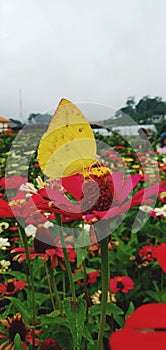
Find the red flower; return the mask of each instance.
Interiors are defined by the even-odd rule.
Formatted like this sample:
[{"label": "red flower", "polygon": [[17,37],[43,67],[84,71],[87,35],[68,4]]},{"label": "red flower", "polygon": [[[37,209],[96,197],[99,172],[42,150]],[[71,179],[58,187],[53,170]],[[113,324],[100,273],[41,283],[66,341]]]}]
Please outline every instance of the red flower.
[{"label": "red flower", "polygon": [[162,244],[156,247],[155,254],[158,262],[161,268],[165,273],[166,271],[166,243],[162,243]]},{"label": "red flower", "polygon": [[0,217],[5,218],[3,217],[10,218],[14,217],[14,215],[8,203],[5,201],[1,199],[0,200]]},{"label": "red flower", "polygon": [[146,349],[157,350],[155,349],[166,350],[166,320],[165,316],[166,312],[166,304],[158,303],[146,304],[140,307],[133,312],[126,320],[124,328],[112,334],[109,340],[110,350],[134,350]]},{"label": "red flower", "polygon": [[8,190],[11,189],[19,189],[19,188],[22,184],[27,182],[29,180],[26,178],[24,178],[18,175],[19,176],[12,176],[9,178],[2,177],[0,180],[0,186],[4,188],[4,189],[7,188]]},{"label": "red flower", "polygon": [[159,193],[158,199],[163,203],[166,203],[166,191]]},{"label": "red flower", "polygon": [[117,146],[115,146],[114,149],[116,150],[120,150],[125,149],[125,146],[121,145]]},{"label": "red flower", "polygon": [[61,350],[56,340],[51,338],[47,338],[41,345],[40,350]]},{"label": "red flower", "polygon": [[[65,265],[61,262],[64,261],[64,256],[63,249],[61,247],[57,247],[53,249],[47,249],[46,252],[47,256],[46,260],[47,260],[49,256],[51,263],[51,268],[56,267],[58,264],[58,257],[60,261],[60,265],[62,269],[65,269]],[[66,245],[67,253],[68,253],[68,257],[70,262],[75,262],[76,257],[76,253],[74,249],[71,245]]]},{"label": "red flower", "polygon": [[[94,271],[92,272],[87,274],[87,276],[86,283],[84,280],[84,279],[77,280],[77,283],[81,285],[93,283],[97,283],[96,282],[98,275],[99,277],[100,271]],[[74,277],[74,275],[77,271],[81,271],[78,269],[76,269],[73,274]]]},{"label": "red flower", "polygon": [[12,231],[17,231],[18,230],[18,226],[14,225],[16,226],[9,227],[9,230]]},{"label": "red flower", "polygon": [[100,272],[99,271],[95,271],[90,273],[89,272],[87,281],[88,285],[90,283],[95,283],[97,279],[98,275],[99,277]]},{"label": "red flower", "polygon": [[76,219],[83,219],[90,224],[103,218],[106,220],[121,215],[127,211],[132,207],[144,203],[148,204],[152,202],[151,197],[155,195],[159,191],[165,190],[157,184],[143,189],[134,194],[130,199],[126,200],[129,195],[141,179],[141,176],[137,174],[124,179],[124,174],[121,172],[116,172],[111,175],[108,169],[104,167],[100,167],[98,168],[92,168],[86,171],[83,175],[79,174],[73,175],[62,179],[62,184],[65,190],[73,196],[77,200],[77,204],[74,203],[65,196],[63,192],[56,190],[53,183],[51,183],[44,188],[38,191],[39,194],[37,202],[35,196],[35,204],[39,209],[43,209],[43,203],[50,203],[47,206],[49,213],[50,211]]},{"label": "red flower", "polygon": [[138,251],[138,255],[140,256],[142,260],[150,261],[154,261],[156,256],[155,253],[156,255],[155,251],[156,253],[156,247],[152,246],[154,245],[150,245],[148,246],[144,246]]},{"label": "red flower", "polygon": [[39,163],[34,163],[34,167],[36,168],[40,168],[40,167]]},{"label": "red flower", "polygon": [[19,291],[25,288],[26,284],[26,282],[20,280],[18,281],[17,282],[15,278],[7,280],[4,284],[0,283],[0,293],[7,295],[10,295],[14,294]]},{"label": "red flower", "polygon": [[[34,247],[30,247],[29,249],[30,255],[30,259],[33,259],[39,256],[44,260],[46,260],[46,261],[50,259],[51,268],[53,268],[57,266],[59,261],[62,268],[65,269],[65,267],[63,263],[64,259],[64,255],[62,247],[59,244],[59,237],[57,237],[54,241],[49,230],[43,227],[39,227],[37,230],[36,235],[34,239]],[[16,248],[12,249],[11,253],[18,253],[14,258],[13,260],[18,260],[16,261],[21,262],[26,259],[25,249],[23,248]],[[74,249],[71,245],[67,244],[66,247],[68,255],[68,257],[70,262],[74,262],[76,258],[76,253]]]},{"label": "red flower", "polygon": [[124,293],[128,293],[128,291],[134,288],[134,283],[132,279],[130,277],[126,276],[115,276],[115,277],[110,279],[110,288],[112,293],[116,293],[120,291]]},{"label": "red flower", "polygon": [[30,344],[33,344],[33,333],[35,334],[35,344],[33,345],[38,346],[39,344],[39,339],[36,338],[36,335],[40,335],[40,331],[34,330],[30,328],[26,327],[24,321],[19,313],[12,318],[8,317],[7,318],[6,320],[2,320],[0,321],[3,326],[5,326],[0,331],[0,338],[4,340],[3,344],[0,345],[0,349],[13,350],[15,349],[14,340],[16,334],[18,333],[20,336],[22,343],[22,345],[23,349],[27,349],[27,347],[26,342]]}]

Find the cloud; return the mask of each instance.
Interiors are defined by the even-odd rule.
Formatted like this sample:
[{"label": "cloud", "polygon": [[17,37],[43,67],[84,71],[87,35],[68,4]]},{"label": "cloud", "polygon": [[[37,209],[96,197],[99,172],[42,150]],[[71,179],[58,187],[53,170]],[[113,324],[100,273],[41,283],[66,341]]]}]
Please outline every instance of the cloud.
[{"label": "cloud", "polygon": [[51,0],[28,0],[3,0],[1,7],[0,28],[1,46],[0,64],[1,84],[1,106],[0,115],[7,117],[19,118],[19,87],[22,91],[23,113],[25,120],[31,112],[44,112],[57,105],[60,98],[65,97],[73,101],[88,102],[113,106],[117,108],[125,103],[127,96],[134,95],[137,99],[148,94],[165,98],[165,73],[166,46],[163,38],[165,34],[165,16],[166,4],[164,0],[155,1],[131,0],[118,1],[103,0],[80,1],[74,0],[62,0],[58,2]]}]

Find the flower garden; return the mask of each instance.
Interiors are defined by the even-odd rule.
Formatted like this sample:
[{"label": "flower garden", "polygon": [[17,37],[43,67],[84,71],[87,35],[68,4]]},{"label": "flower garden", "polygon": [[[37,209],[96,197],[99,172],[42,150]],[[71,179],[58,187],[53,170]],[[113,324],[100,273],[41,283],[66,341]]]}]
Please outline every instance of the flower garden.
[{"label": "flower garden", "polygon": [[[37,131],[27,127],[17,134],[1,134],[0,139],[1,154],[0,169],[0,297],[1,314],[0,333],[0,349],[83,350],[112,350],[145,348],[141,336],[147,334],[152,349],[156,349],[155,344],[166,344],[164,332],[158,332],[166,329],[163,319],[166,302],[166,224],[166,158],[162,155],[158,155],[152,146],[148,151],[137,137],[132,143],[115,133],[108,136],[96,135],[98,162],[84,171],[71,174],[59,180],[45,178],[40,166],[37,150],[42,132],[36,135]],[[144,332],[133,332],[135,309],[138,313],[135,328],[144,329]],[[149,305],[148,310],[142,308],[142,313],[137,310],[143,305]],[[156,324],[149,322],[156,319]],[[147,319],[147,323],[142,321]]]}]

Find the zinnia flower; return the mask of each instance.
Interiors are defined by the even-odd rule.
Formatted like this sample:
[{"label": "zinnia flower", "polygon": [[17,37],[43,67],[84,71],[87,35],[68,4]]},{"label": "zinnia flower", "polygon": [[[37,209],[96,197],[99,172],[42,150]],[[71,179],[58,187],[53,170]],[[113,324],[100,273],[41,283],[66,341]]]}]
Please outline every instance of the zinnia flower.
[{"label": "zinnia flower", "polygon": [[155,349],[165,350],[166,346],[166,321],[165,317],[166,309],[166,304],[162,303],[152,303],[143,305],[137,309],[126,319],[124,328],[113,333],[109,340],[109,345],[111,350],[134,350],[146,349],[157,350]]},{"label": "zinnia flower", "polygon": [[134,283],[132,279],[130,277],[126,276],[115,276],[115,277],[110,279],[110,288],[112,293],[116,293],[120,291],[124,293],[128,293],[128,291],[134,288]]},{"label": "zinnia flower", "polygon": [[0,225],[0,233],[1,233],[9,227],[9,223],[7,222],[1,222]]},{"label": "zinnia flower", "polygon": [[166,203],[163,207],[159,208],[155,208],[153,211],[153,216],[155,216],[165,218],[166,216]]},{"label": "zinnia flower", "polygon": [[[86,279],[86,281],[84,281],[84,276],[83,274],[83,278],[78,280],[77,281],[78,284],[83,285],[86,283],[86,284],[95,283],[96,283],[97,277],[98,277],[100,273],[101,272],[97,270],[92,272],[91,272],[87,274]],[[77,269],[76,269],[73,274],[73,278],[76,272],[77,273],[78,271],[81,272],[81,270]]]},{"label": "zinnia flower", "polygon": [[155,251],[155,255],[158,262],[163,271],[166,273],[166,243],[162,243],[162,244],[156,247]]},{"label": "zinnia flower", "polygon": [[[26,326],[23,319],[22,320],[21,314],[17,313],[13,318],[7,317],[6,321],[5,319],[0,321],[3,327],[3,329],[1,326],[0,334],[0,338],[4,340],[4,341],[0,346],[0,350],[4,349],[7,350],[13,350],[15,349],[14,340],[16,334],[18,333],[20,336],[22,343],[23,349],[27,349],[27,347],[26,342],[30,344],[33,344],[33,331],[35,334],[35,336],[41,333],[39,332],[41,331],[34,330]],[[34,341],[34,345],[37,346],[39,345],[39,341],[40,340],[35,337]]]},{"label": "zinnia flower", "polygon": [[[50,267],[53,268],[57,266],[59,261],[62,269],[65,269],[64,262],[64,255],[62,247],[60,245],[59,241],[59,237],[57,237],[54,241],[53,239],[50,232],[47,228],[43,227],[39,227],[37,230],[36,235],[34,239],[34,247],[30,247],[29,249],[30,255],[30,259],[33,259],[39,256],[44,260],[50,260]],[[24,259],[25,261],[26,257],[25,248],[16,248],[12,249],[11,253],[19,253],[12,259],[18,261],[20,264]],[[76,253],[74,249],[71,245],[67,244],[66,243],[67,254],[68,252],[68,257],[70,262],[74,262],[76,258]]]},{"label": "zinnia flower", "polygon": [[11,264],[10,261],[5,260],[1,260],[0,263],[0,273],[2,273],[6,272]]},{"label": "zinnia flower", "polygon": [[12,279],[7,280],[4,284],[0,283],[0,293],[4,294],[5,295],[10,295],[14,294],[19,291],[25,288],[26,284],[26,282],[19,280],[18,281],[14,278]]},{"label": "zinnia flower", "polygon": [[51,338],[47,338],[41,345],[40,350],[61,350],[56,340]]},{"label": "zinnia flower", "polygon": [[[102,299],[102,292],[103,291],[99,290],[97,291],[91,296],[91,300],[93,304],[100,304]],[[114,293],[110,293],[108,290],[107,297],[107,302],[109,303],[111,302],[116,303],[115,293],[114,295]]]},{"label": "zinnia flower", "polygon": [[27,181],[27,178],[24,178],[18,175],[16,176],[12,176],[8,178],[2,177],[0,180],[0,186],[4,188],[4,189],[7,188],[7,190],[12,189],[19,189],[20,186]]},{"label": "zinnia flower", "polygon": [[43,202],[47,206],[47,210],[53,212],[76,219],[84,219],[84,221],[90,224],[94,223],[101,219],[107,220],[123,214],[132,207],[144,203],[148,204],[152,202],[151,197],[159,191],[163,191],[163,186],[161,189],[157,184],[150,187],[144,188],[136,193],[129,199],[127,199],[129,195],[141,179],[141,175],[138,174],[130,176],[124,179],[124,173],[120,172],[116,172],[112,174],[110,172],[106,167],[96,167],[87,170],[82,174],[73,175],[62,179],[62,185],[66,192],[73,196],[77,202],[75,203],[67,198],[63,191],[58,191],[55,186],[55,182],[50,183],[45,186],[45,188],[38,191],[38,195],[32,196],[31,198],[39,209],[43,209]]},{"label": "zinnia flower", "polygon": [[1,238],[0,236],[0,249],[2,250],[6,250],[6,248],[10,246],[10,242],[9,244],[8,238]]},{"label": "zinnia flower", "polygon": [[151,245],[147,246],[142,246],[142,247],[138,252],[138,254],[141,258],[141,260],[151,261],[151,262],[155,260],[156,254],[156,247],[152,246],[154,245]]}]

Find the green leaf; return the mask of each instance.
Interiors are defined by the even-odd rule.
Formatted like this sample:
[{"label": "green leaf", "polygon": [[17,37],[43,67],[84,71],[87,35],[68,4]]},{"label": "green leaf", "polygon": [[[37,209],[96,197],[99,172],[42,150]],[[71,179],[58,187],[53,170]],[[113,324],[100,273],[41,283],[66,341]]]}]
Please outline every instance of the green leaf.
[{"label": "green leaf", "polygon": [[89,343],[87,349],[90,350],[96,350],[97,342],[96,340],[93,344]]},{"label": "green leaf", "polygon": [[78,271],[74,274],[73,281],[75,282],[79,280],[84,279],[84,275],[82,271],[80,271],[82,270]]},{"label": "green leaf", "polygon": [[83,337],[87,340],[89,340],[87,341],[91,344],[94,344],[94,341],[89,331],[89,330],[86,325],[84,326]]},{"label": "green leaf", "polygon": [[84,332],[84,325],[86,318],[86,303],[84,299],[80,299],[79,297],[79,299],[77,302],[73,302],[69,300],[65,300],[64,302],[64,306],[67,322],[68,320],[70,330],[72,335],[73,341],[73,348],[79,349],[80,347],[81,349],[81,342]]},{"label": "green leaf", "polygon": [[123,317],[116,314],[115,313],[113,317],[114,319],[122,329],[123,325],[124,327],[124,321]]},{"label": "green leaf", "polygon": [[23,350],[21,338],[19,334],[17,333],[14,338],[14,342],[15,348],[17,350]]},{"label": "green leaf", "polygon": [[59,310],[55,310],[50,313],[46,315],[49,317],[56,317],[60,315],[60,311]]},{"label": "green leaf", "polygon": [[11,271],[8,273],[10,276],[14,276],[16,279],[21,280],[27,282],[27,275],[21,272],[17,271]]},{"label": "green leaf", "polygon": [[107,304],[107,308],[106,313],[108,315],[114,314],[112,315],[120,315],[124,314],[124,312],[121,308],[116,305],[112,303],[108,303],[110,304]]},{"label": "green leaf", "polygon": [[59,316],[51,316],[43,315],[45,316],[41,317],[41,324],[44,325],[56,325],[54,324],[64,326],[70,329],[70,327],[69,323],[67,319]]},{"label": "green leaf", "polygon": [[131,300],[127,311],[125,315],[125,319],[126,318],[135,310],[135,307],[132,301]]},{"label": "green leaf", "polygon": [[32,316],[30,312],[26,310],[30,310],[30,305],[25,304],[25,301],[24,304],[17,299],[13,297],[9,297],[6,299],[9,299],[12,303],[15,308],[16,308],[16,312],[19,312],[23,318],[26,324],[29,324],[29,321],[31,317]]},{"label": "green leaf", "polygon": [[[78,246],[78,248],[81,247],[86,247],[90,246],[91,242],[90,241],[90,236],[88,231],[83,228],[82,228],[80,233],[78,237],[76,242],[75,243],[76,251]],[[86,248],[85,248],[86,250],[88,249]]]},{"label": "green leaf", "polygon": [[149,290],[148,291],[147,289],[146,294],[152,298],[152,300],[156,301],[157,302],[161,302],[161,299],[159,294],[153,291]]},{"label": "green leaf", "polygon": [[79,267],[87,257],[88,255],[87,248],[78,248],[76,249],[77,257],[77,267]]},{"label": "green leaf", "polygon": [[[108,303],[107,305],[106,314],[110,316],[113,315],[113,316],[116,315],[120,315],[124,314],[123,310],[116,305],[112,303]],[[94,316],[99,315],[101,312],[101,304],[99,304],[91,306],[90,311],[91,315]]]}]

